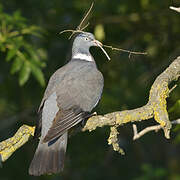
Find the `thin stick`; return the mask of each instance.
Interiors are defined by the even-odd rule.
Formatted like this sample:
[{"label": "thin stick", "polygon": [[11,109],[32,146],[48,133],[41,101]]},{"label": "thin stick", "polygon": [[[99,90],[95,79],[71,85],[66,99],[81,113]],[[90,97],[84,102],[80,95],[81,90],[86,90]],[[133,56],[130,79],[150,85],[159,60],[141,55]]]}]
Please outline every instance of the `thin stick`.
[{"label": "thin stick", "polygon": [[132,54],[139,55],[147,55],[147,52],[137,52],[123,49],[114,47],[107,45],[103,45],[104,47],[109,48],[113,50],[125,52],[129,53],[129,58]]},{"label": "thin stick", "polygon": [[169,8],[176,11],[180,13],[180,7],[176,7],[170,6]]},{"label": "thin stick", "polygon": [[[84,22],[90,13],[94,5],[94,3],[93,1],[89,9],[83,18],[80,23],[77,27],[76,30],[82,30],[82,28],[81,27]],[[85,29],[85,28],[84,27],[84,29]]]},{"label": "thin stick", "polygon": [[60,34],[67,32],[72,32],[68,39],[71,39],[72,37],[75,33],[84,32],[83,30],[87,28],[89,25],[89,21],[83,28],[82,25],[90,13],[93,7],[94,4],[93,1],[89,9],[85,15],[82,19],[80,23],[75,30],[64,30],[59,33]]},{"label": "thin stick", "polygon": [[[84,33],[84,31],[80,30],[64,30],[58,33],[61,34],[67,32],[72,32],[68,39],[71,39],[74,34],[77,33]],[[85,28],[84,26],[84,30],[86,28],[88,24],[87,24]]]},{"label": "thin stick", "polygon": [[106,51],[104,50],[102,46],[98,45],[98,46],[104,53],[108,59],[109,61],[110,59],[110,58]]},{"label": "thin stick", "polygon": [[177,84],[175,84],[169,91],[170,94],[177,86]]},{"label": "thin stick", "polygon": [[66,32],[73,32],[75,30],[64,30],[58,33],[61,34],[62,34]]},{"label": "thin stick", "polygon": [[89,21],[82,29],[81,27],[81,31],[82,31],[87,28],[90,24]]},{"label": "thin stick", "polygon": [[65,32],[72,32],[68,39],[71,39],[74,34],[77,33],[84,33],[84,31],[83,30],[87,28],[89,26],[89,22],[80,30],[76,28],[76,30],[68,30],[68,29],[60,32],[60,34],[64,33]]},{"label": "thin stick", "polygon": [[68,39],[71,39],[74,34],[80,31],[82,31],[86,28],[88,27],[89,23],[89,21],[82,29],[82,25],[90,13],[93,7],[94,4],[93,1],[89,9],[85,15],[82,19],[80,23],[77,27],[76,30],[74,30]]},{"label": "thin stick", "polygon": [[156,131],[156,132],[162,128],[162,126],[160,125],[156,125],[148,127],[144,129],[138,133],[137,128],[137,127],[134,123],[133,125],[133,131],[134,133],[133,140],[135,140],[139,138],[145,134],[151,131]]},{"label": "thin stick", "polygon": [[[146,128],[139,132],[137,131],[137,127],[134,123],[133,125],[133,130],[134,134],[133,139],[134,140],[138,139],[147,133],[151,131],[155,131],[156,132],[161,129],[164,128],[160,125],[158,125],[150,126]],[[175,120],[171,121],[172,124],[180,124],[180,119]]]}]

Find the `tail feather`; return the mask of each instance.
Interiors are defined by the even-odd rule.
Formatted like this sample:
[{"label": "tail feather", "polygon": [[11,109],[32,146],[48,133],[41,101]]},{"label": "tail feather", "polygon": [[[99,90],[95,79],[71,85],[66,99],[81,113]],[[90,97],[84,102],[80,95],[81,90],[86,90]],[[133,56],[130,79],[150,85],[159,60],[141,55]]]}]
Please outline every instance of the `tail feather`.
[{"label": "tail feather", "polygon": [[39,142],[38,146],[33,159],[29,168],[29,173],[30,175],[39,176],[44,174],[48,174],[57,173],[63,170],[64,164],[65,155],[66,151],[67,143],[67,136],[68,136],[67,132],[65,133],[55,141],[54,142],[46,143],[42,143],[42,141]]}]

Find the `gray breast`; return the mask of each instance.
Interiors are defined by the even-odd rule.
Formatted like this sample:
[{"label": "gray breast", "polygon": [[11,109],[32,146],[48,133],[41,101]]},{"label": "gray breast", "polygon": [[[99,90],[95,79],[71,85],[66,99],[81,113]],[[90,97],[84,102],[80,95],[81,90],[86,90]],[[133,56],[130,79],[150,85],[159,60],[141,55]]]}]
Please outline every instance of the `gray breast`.
[{"label": "gray breast", "polygon": [[85,111],[91,111],[100,98],[103,88],[104,80],[103,82],[103,77],[101,73],[96,67],[95,63],[91,62],[83,61],[79,60],[75,60],[70,63],[68,69],[64,75],[56,89],[56,91],[58,98],[58,102],[59,106],[65,109],[74,105],[77,105]]}]

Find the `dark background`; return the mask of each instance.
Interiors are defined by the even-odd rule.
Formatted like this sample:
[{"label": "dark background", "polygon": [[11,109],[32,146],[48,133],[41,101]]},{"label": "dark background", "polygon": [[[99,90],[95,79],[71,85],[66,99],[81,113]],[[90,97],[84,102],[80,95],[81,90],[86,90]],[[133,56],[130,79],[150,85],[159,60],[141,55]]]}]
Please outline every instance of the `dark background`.
[{"label": "dark background", "polygon": [[[103,114],[116,111],[136,108],[145,104],[148,100],[149,90],[156,77],[171,63],[173,59],[180,55],[180,14],[169,9],[169,5],[180,6],[180,2],[178,1],[122,0],[100,0],[95,3],[87,31],[95,33],[96,37],[105,44],[135,51],[146,51],[149,55],[132,55],[130,59],[127,53],[117,52],[106,49],[112,60],[108,62],[102,51],[93,47],[91,51],[105,80],[105,85],[103,95],[98,107],[94,110],[99,114]],[[122,156],[112,150],[112,147],[107,144],[107,139],[110,132],[108,127],[99,128],[92,132],[81,132],[73,136],[69,140],[64,172],[60,174],[49,176],[34,177],[28,175],[28,168],[35,152],[36,142],[31,140],[16,152],[5,162],[0,170],[0,180],[21,179],[31,180],[42,179],[52,180],[61,179],[82,179],[89,180],[94,179],[152,180],[156,179],[169,180],[180,180],[180,157],[179,134],[178,127],[172,129],[170,140],[165,139],[161,131],[157,133],[151,132],[136,141],[132,140],[133,135],[131,123],[119,128],[119,138],[121,146],[124,148],[126,155]],[[2,0],[0,3],[3,7],[3,12],[10,15],[17,10],[21,11],[21,15],[27,19],[27,25],[35,24],[43,29],[42,38],[31,37],[27,37],[29,43],[36,48],[43,48],[47,55],[45,62],[46,66],[43,70],[46,81],[46,85],[49,78],[54,71],[66,63],[71,42],[68,39],[68,34],[59,35],[58,33],[65,29],[74,29],[79,23],[84,13],[90,6],[91,1],[79,0],[28,0],[24,1],[16,0]],[[0,52],[0,139],[1,141],[12,136],[22,124],[34,125],[38,117],[36,113],[45,89],[31,76],[23,87],[18,84],[18,74],[11,75],[10,72],[11,63],[5,61],[6,52]],[[170,95],[168,99],[168,109],[172,108],[180,97],[180,85]],[[179,108],[175,108],[169,114],[171,120],[177,119],[180,115]],[[155,124],[154,119],[147,122],[136,123],[139,129]],[[101,29],[105,30],[102,35]]]}]

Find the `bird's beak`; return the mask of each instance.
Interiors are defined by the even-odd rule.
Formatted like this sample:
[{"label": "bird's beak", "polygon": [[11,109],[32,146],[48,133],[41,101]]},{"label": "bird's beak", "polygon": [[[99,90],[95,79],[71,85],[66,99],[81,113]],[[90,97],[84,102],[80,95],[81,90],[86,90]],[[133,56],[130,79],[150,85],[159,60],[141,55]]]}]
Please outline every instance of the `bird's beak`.
[{"label": "bird's beak", "polygon": [[108,59],[109,61],[110,59],[110,58],[106,51],[104,50],[103,45],[100,41],[97,40],[93,40],[94,45],[99,47],[104,53]]},{"label": "bird's beak", "polygon": [[96,40],[92,41],[94,42],[95,46],[101,46],[102,48],[103,45],[100,41]]}]

